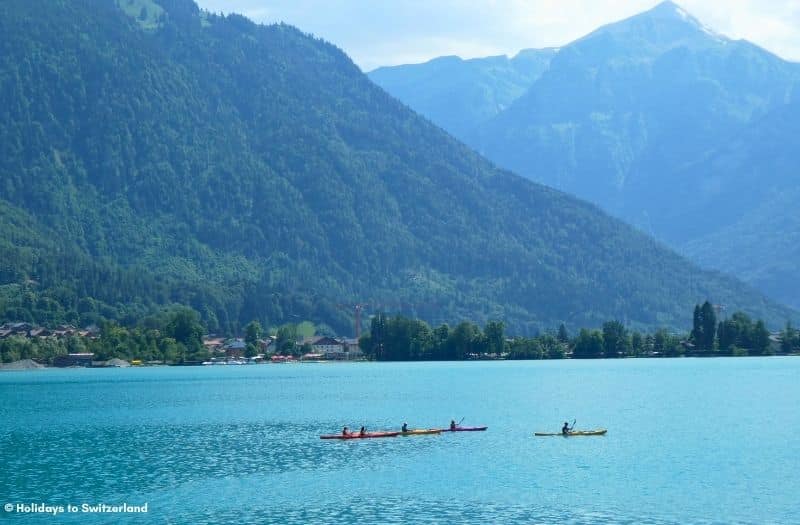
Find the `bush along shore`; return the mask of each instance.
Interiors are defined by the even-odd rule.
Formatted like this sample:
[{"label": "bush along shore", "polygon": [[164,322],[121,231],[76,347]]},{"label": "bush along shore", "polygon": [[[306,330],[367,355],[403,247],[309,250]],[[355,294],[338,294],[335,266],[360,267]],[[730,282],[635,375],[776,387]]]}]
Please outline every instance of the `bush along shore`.
[{"label": "bush along shore", "polygon": [[[649,334],[631,330],[619,321],[605,322],[601,329],[582,329],[572,336],[563,323],[558,329],[532,337],[517,337],[507,334],[503,321],[488,321],[482,329],[472,322],[463,322],[453,327],[446,324],[433,328],[424,321],[379,313],[372,318],[370,329],[356,342],[365,359],[379,361],[500,359],[520,360],[527,359],[776,355],[800,354],[800,334],[789,322],[782,331],[770,333],[762,320],[753,320],[741,311],[719,320],[718,308],[707,302],[695,307],[691,331],[680,334],[661,329]],[[197,312],[185,307],[175,307],[144,319],[131,328],[108,321],[90,331],[68,332],[44,329],[35,336],[14,334],[0,339],[0,363],[4,369],[26,369],[62,363],[84,366],[115,364],[121,366],[128,363],[197,364],[224,355],[231,349],[216,349],[206,344],[209,338]],[[308,336],[315,332],[330,336],[330,328],[324,325],[318,327],[306,322],[299,325],[284,325],[265,332],[258,321],[252,321],[245,329],[237,357],[300,356],[311,354],[325,360],[326,354],[316,354]]]}]

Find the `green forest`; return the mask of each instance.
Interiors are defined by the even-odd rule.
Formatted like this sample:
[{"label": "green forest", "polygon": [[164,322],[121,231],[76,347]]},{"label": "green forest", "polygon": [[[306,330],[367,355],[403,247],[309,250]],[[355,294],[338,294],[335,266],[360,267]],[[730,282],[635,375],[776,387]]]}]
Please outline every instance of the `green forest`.
[{"label": "green forest", "polygon": [[117,326],[146,339],[140,323],[166,310],[190,308],[208,332],[236,335],[254,318],[264,326],[279,326],[307,319],[345,334],[352,324],[352,303],[426,320],[432,327],[469,318],[480,324],[501,318],[514,333],[530,336],[562,323],[570,329],[599,326],[607,319],[622,319],[635,329],[678,328],[690,322],[689,307],[706,296],[777,326],[796,314],[729,277],[699,269],[650,238],[581,201],[498,169],[374,85],[338,48],[287,25],[260,26],[239,15],[222,16],[201,11],[191,0],[52,1],[48,0],[8,0],[0,3],[0,248],[0,322]]}]

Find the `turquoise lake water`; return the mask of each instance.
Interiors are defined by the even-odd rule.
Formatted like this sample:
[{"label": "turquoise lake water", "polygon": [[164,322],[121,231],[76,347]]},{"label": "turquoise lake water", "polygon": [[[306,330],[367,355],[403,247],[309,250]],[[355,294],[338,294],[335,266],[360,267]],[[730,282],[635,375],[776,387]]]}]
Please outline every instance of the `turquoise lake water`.
[{"label": "turquoise lake water", "polygon": [[[148,514],[24,514],[1,511],[1,519],[21,523],[403,523],[800,523],[800,358],[769,358],[437,363],[373,363],[122,369],[73,369],[0,373],[0,503],[148,505]],[[364,424],[369,429],[442,426],[464,417],[464,425],[489,425],[488,431],[346,442],[319,440],[318,435]],[[579,429],[608,428],[606,437],[533,437],[533,431],[558,431],[563,421],[575,418]]]}]

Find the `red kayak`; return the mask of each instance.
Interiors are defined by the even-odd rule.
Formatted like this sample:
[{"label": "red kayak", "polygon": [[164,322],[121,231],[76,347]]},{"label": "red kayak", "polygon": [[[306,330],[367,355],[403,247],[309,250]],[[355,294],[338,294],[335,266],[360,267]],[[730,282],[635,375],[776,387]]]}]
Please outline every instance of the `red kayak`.
[{"label": "red kayak", "polygon": [[362,434],[356,432],[354,433],[350,433],[346,435],[341,434],[327,435],[321,435],[319,439],[338,439],[342,440],[353,439],[382,438],[394,437],[398,436],[401,432],[373,432]]},{"label": "red kayak", "polygon": [[440,429],[444,432],[453,432],[474,431],[483,431],[487,430],[488,426],[476,427],[464,427],[458,426],[453,429],[448,427],[447,428]]}]

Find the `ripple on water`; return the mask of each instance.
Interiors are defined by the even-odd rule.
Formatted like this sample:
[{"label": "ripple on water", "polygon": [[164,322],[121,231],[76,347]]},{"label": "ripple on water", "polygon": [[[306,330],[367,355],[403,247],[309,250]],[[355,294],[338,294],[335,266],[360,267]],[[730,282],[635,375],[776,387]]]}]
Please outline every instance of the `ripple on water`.
[{"label": "ripple on water", "polygon": [[[92,520],[97,523],[454,523],[780,523],[795,523],[800,443],[790,433],[764,432],[778,422],[786,429],[800,428],[800,359],[691,360],[607,362],[366,364],[333,366],[261,367],[231,370],[179,369],[71,370],[0,376],[0,496],[8,501],[150,503],[149,516]],[[440,424],[466,413],[469,423],[490,425],[485,433],[341,442],[321,441],[318,435],[363,422],[372,429],[396,426],[405,420],[416,426]],[[610,435],[599,439],[534,439],[531,432],[560,424],[568,416],[578,415],[579,425],[607,425]],[[82,523],[80,517],[3,516],[26,523]]]},{"label": "ripple on water", "polygon": [[[237,477],[266,472],[273,474],[301,470],[325,471],[355,464],[367,469],[376,457],[392,453],[392,448],[376,446],[372,443],[331,443],[318,439],[319,427],[310,425],[241,423],[230,424],[99,427],[41,432],[12,432],[0,437],[1,459],[7,469],[0,486],[11,498],[27,498],[31,494],[64,498],[113,495],[164,490],[197,480]],[[423,443],[418,440],[404,440],[410,445]],[[47,485],[42,487],[42,479],[48,479]]]},{"label": "ripple on water", "polygon": [[[659,518],[650,516],[627,516],[613,512],[585,511],[573,509],[526,505],[504,505],[476,502],[457,502],[433,499],[392,497],[378,500],[367,498],[350,498],[323,505],[315,505],[306,501],[295,505],[279,503],[272,505],[246,509],[226,509],[221,512],[217,509],[211,508],[186,516],[189,522],[199,524],[239,523],[252,524],[273,524],[296,525],[312,523],[332,524],[349,523],[401,524],[408,523],[437,524],[451,523],[546,524],[590,525],[607,524],[630,525],[670,525],[686,523],[680,519]],[[721,522],[698,520],[692,522],[698,525],[710,525]],[[738,522],[725,522],[734,525]]]}]

